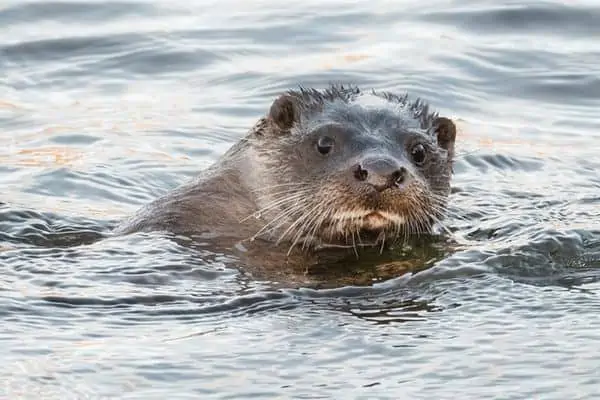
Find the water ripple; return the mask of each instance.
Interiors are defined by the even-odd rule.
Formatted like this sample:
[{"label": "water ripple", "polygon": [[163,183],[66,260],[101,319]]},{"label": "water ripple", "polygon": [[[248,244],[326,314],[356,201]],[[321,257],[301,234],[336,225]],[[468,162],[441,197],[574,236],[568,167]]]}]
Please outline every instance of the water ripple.
[{"label": "water ripple", "polygon": [[[599,81],[598,20],[600,9],[595,2],[463,2],[436,0],[428,3],[319,1],[246,3],[235,0],[179,1],[5,1],[0,6],[0,128],[0,238],[1,398],[264,398],[545,398],[550,399],[593,398],[597,390],[600,272]],[[187,246],[160,233],[113,237],[109,229],[135,209],[198,174],[244,134],[280,92],[299,85],[322,86],[333,81],[407,92],[430,102],[436,110],[457,120],[457,157],[447,225],[448,239],[435,254],[413,249],[428,256],[422,268],[364,285],[329,284],[322,287],[278,286],[251,278],[230,255]]]}]

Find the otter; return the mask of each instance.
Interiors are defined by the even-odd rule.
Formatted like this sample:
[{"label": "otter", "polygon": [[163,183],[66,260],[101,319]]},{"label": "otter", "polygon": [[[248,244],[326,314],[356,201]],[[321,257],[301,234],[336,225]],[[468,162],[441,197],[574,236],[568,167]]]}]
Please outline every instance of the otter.
[{"label": "otter", "polygon": [[259,240],[273,250],[280,247],[289,256],[293,250],[308,255],[334,248],[376,247],[398,242],[409,236],[430,232],[431,228],[444,217],[450,187],[456,130],[454,122],[431,111],[429,105],[421,99],[409,100],[408,94],[396,94],[390,91],[364,91],[356,86],[331,85],[322,90],[301,87],[280,94],[246,135],[200,176],[153,201],[120,225],[114,232],[122,234],[144,231],[167,231],[177,235],[218,241],[229,239],[245,246]]}]

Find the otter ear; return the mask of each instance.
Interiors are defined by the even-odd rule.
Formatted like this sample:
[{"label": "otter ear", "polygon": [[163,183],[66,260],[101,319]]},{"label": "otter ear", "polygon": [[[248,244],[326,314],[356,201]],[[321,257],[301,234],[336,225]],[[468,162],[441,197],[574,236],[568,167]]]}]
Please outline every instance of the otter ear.
[{"label": "otter ear", "polygon": [[268,118],[278,126],[283,131],[288,131],[297,120],[298,114],[297,106],[294,99],[288,95],[280,95],[272,104],[269,111]]},{"label": "otter ear", "polygon": [[444,148],[446,150],[452,155],[453,153],[456,136],[456,127],[454,123],[451,119],[444,117],[438,117],[434,122],[435,131],[437,135],[437,141],[440,147]]}]

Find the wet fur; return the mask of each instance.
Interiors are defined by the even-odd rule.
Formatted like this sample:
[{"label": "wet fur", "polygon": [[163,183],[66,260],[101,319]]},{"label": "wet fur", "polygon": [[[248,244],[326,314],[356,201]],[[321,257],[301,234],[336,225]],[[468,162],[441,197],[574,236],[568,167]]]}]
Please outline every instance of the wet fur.
[{"label": "wet fur", "polygon": [[[288,249],[313,250],[320,247],[336,246],[357,248],[362,245],[377,246],[402,240],[413,234],[428,232],[433,224],[443,218],[450,180],[456,130],[452,121],[429,111],[428,105],[421,100],[409,101],[408,96],[374,91],[364,93],[357,87],[332,86],[322,91],[306,88],[290,91],[275,100],[266,116],[260,118],[248,134],[200,177],[151,203],[116,229],[123,234],[138,231],[164,230],[183,235],[206,234],[243,240],[260,239],[283,245]],[[404,149],[410,145],[409,140],[419,140],[427,145],[429,160],[421,169],[407,164],[414,178],[402,191],[388,190],[375,195],[368,188],[349,177],[348,168],[367,152],[389,154],[408,164]],[[341,143],[349,139],[348,151],[332,161],[322,160],[316,153],[312,140],[319,138],[315,133],[338,135]],[[379,210],[387,219],[364,219],[364,212]],[[374,101],[374,106],[360,104],[366,97]]]}]

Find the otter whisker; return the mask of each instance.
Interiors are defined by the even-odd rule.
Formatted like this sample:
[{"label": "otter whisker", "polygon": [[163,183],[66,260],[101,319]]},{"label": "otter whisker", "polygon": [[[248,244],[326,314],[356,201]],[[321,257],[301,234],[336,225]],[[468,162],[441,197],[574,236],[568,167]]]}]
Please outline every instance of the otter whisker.
[{"label": "otter whisker", "polygon": [[288,252],[289,253],[293,248],[300,238],[307,235],[306,228],[318,218],[320,214],[318,207],[313,207],[311,212],[307,213],[300,226],[296,229],[296,233],[293,237],[291,246]]},{"label": "otter whisker", "polygon": [[[311,218],[306,219],[300,228],[295,236],[291,246],[288,252],[288,254],[304,235],[304,239],[302,249],[306,247],[309,242],[310,236],[312,231],[318,227],[317,221],[318,221],[324,213],[323,209],[318,213],[318,209]],[[314,229],[310,229],[307,233],[307,228],[312,225]]]},{"label": "otter whisker", "polygon": [[434,211],[437,216],[438,214],[438,218],[445,218],[449,216],[460,220],[464,222],[468,222],[466,218],[447,208],[440,202],[440,203],[436,204],[432,204],[430,208]]},{"label": "otter whisker", "polygon": [[[310,185],[305,183],[293,183],[289,184],[284,184],[268,186],[253,189],[252,192],[259,195],[262,193],[266,193],[266,195],[271,196],[275,195],[278,193],[291,192],[299,190],[305,190],[310,189]],[[273,189],[284,189],[280,192],[274,192]]]},{"label": "otter whisker", "polygon": [[461,221],[462,222],[471,222],[466,217],[459,214],[458,213],[451,210],[444,209],[443,206],[438,206],[435,210],[439,215],[445,218],[450,217],[454,218]]},{"label": "otter whisker", "polygon": [[310,188],[306,188],[300,189],[293,187],[295,188],[287,189],[277,192],[273,192],[268,194],[262,195],[258,195],[257,198],[262,201],[263,200],[272,198],[275,200],[282,197],[293,194],[306,194],[311,193]]},{"label": "otter whisker", "polygon": [[408,238],[410,234],[410,222],[409,222],[402,225],[402,246],[405,248],[408,242]]},{"label": "otter whisker", "polygon": [[296,194],[300,195],[301,194],[307,195],[313,192],[310,187],[305,187],[301,188],[295,187],[287,188],[283,190],[279,191],[271,192],[267,194],[258,194],[256,198],[262,202],[266,200],[272,199],[276,200],[278,198],[289,195]]},{"label": "otter whisker", "polygon": [[355,235],[355,231],[353,230],[351,231],[352,235],[352,247],[354,251],[354,253],[357,259],[359,258],[358,250],[357,247],[354,235]]},{"label": "otter whisker", "polygon": [[259,235],[265,231],[269,226],[272,226],[270,230],[273,231],[277,229],[284,224],[287,218],[296,213],[300,212],[302,208],[304,208],[306,202],[299,201],[295,198],[293,198],[295,201],[286,207],[281,207],[281,211],[262,227],[254,236],[255,237]]},{"label": "otter whisker", "polygon": [[251,214],[243,218],[240,222],[244,222],[250,218],[259,216],[264,213],[272,209],[288,202],[295,201],[301,199],[307,195],[307,193],[295,193],[294,195],[285,197],[280,199],[277,199],[269,203],[265,206],[257,210]]},{"label": "otter whisker", "polygon": [[295,205],[300,204],[304,201],[306,194],[294,194],[296,195],[287,196],[281,199],[274,200],[255,212],[250,215],[251,217],[254,216],[258,218],[263,214],[265,214],[271,211],[276,208],[288,208]]},{"label": "otter whisker", "polygon": [[458,211],[452,210],[446,208],[442,205],[437,205],[439,212],[452,217],[466,222],[469,221],[468,218],[463,215],[459,214]]},{"label": "otter whisker", "polygon": [[309,232],[309,236],[304,240],[303,249],[309,243],[313,241],[316,234],[317,230],[321,228],[326,218],[328,218],[333,210],[329,201],[325,206],[323,211],[320,215],[318,219],[313,223],[313,228]]},{"label": "otter whisker", "polygon": [[427,234],[432,232],[432,225],[433,225],[431,220],[429,217],[429,213],[425,210],[419,214],[419,222],[420,234]]},{"label": "otter whisker", "polygon": [[317,204],[308,211],[308,212],[301,215],[288,227],[284,233],[280,235],[278,241],[277,239],[276,244],[279,244],[283,239],[289,232],[294,230],[297,225],[301,223],[307,218],[312,215],[312,213],[318,209],[321,205]]},{"label": "otter whisker", "polygon": [[[419,212],[414,214],[415,216],[415,222],[417,230],[417,234],[420,234],[427,230],[427,226],[425,224],[425,220],[422,215],[423,214]],[[418,208],[421,209],[421,210],[425,208],[425,204],[422,203],[424,202],[418,201],[417,200]]]},{"label": "otter whisker", "polygon": [[261,195],[257,195],[257,198],[262,201],[263,200],[272,198],[276,198],[292,194],[298,194],[303,193],[307,194],[311,192],[309,188],[301,189],[294,188],[290,189],[287,189],[282,191],[265,194]]},{"label": "otter whisker", "polygon": [[417,230],[416,220],[418,217],[417,218],[416,213],[413,208],[405,210],[407,214],[406,223],[405,225],[406,229],[405,236],[409,236],[413,235],[417,233],[418,229]]},{"label": "otter whisker", "polygon": [[323,204],[323,211],[318,221],[318,224],[314,226],[313,232],[316,233],[316,230],[321,226],[322,226],[327,219],[330,218],[335,211],[334,203],[331,199]]},{"label": "otter whisker", "polygon": [[439,204],[431,204],[429,208],[429,210],[424,210],[428,217],[433,218],[435,223],[441,224],[442,220],[443,219],[444,219],[448,216],[449,212],[448,211],[443,205]]},{"label": "otter whisker", "polygon": [[435,220],[433,221],[439,225],[437,226],[440,226],[447,234],[452,236],[453,234],[453,233],[440,219],[433,215],[429,216],[433,219]]},{"label": "otter whisker", "polygon": [[302,195],[307,196],[311,194],[311,190],[309,188],[298,190],[300,189],[288,189],[287,190],[258,196],[258,199],[262,202],[267,200],[267,204],[260,208],[260,211],[266,207],[271,203],[280,199],[284,199],[291,195]]},{"label": "otter whisker", "polygon": [[381,243],[382,243],[380,249],[380,254],[383,254],[383,252],[385,245],[385,240],[386,238],[385,231],[384,229],[381,233],[382,238]]},{"label": "otter whisker", "polygon": [[357,225],[356,231],[357,233],[358,242],[361,247],[365,247],[365,243],[363,243],[363,241],[360,232],[361,234],[361,231]]},{"label": "otter whisker", "polygon": [[259,232],[270,226],[270,231],[275,231],[285,224],[287,219],[291,217],[295,214],[301,214],[303,209],[305,205],[299,202],[291,204],[287,207],[282,207],[280,212],[276,215],[268,222],[267,222]]},{"label": "otter whisker", "polygon": [[317,203],[317,205],[310,210],[307,214],[304,219],[304,221],[298,230],[288,251],[288,255],[290,254],[293,248],[302,236],[307,234],[306,229],[312,223],[317,220],[323,211],[319,212],[319,208],[323,206]]},{"label": "otter whisker", "polygon": [[[407,239],[406,240],[407,232],[407,225],[408,224],[404,223],[400,225],[397,225],[397,237],[399,236],[400,240],[401,239],[402,245],[404,245]],[[399,243],[401,241],[399,240],[398,240]]]},{"label": "otter whisker", "polygon": [[440,217],[444,217],[448,214],[441,205],[433,204],[431,204],[429,208],[432,214],[433,214]]}]

